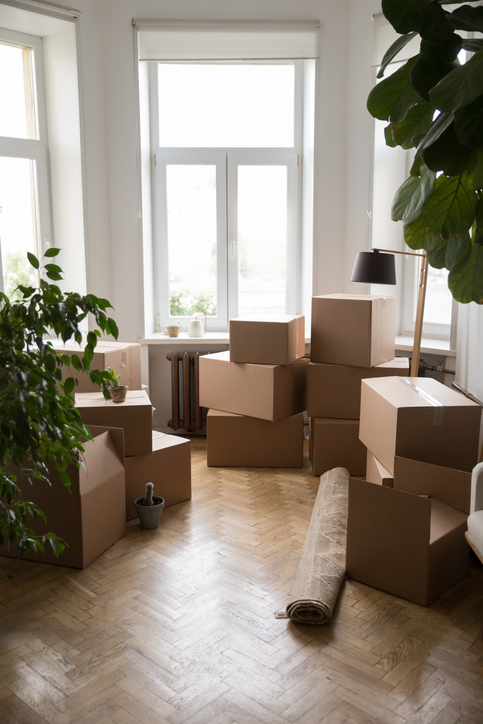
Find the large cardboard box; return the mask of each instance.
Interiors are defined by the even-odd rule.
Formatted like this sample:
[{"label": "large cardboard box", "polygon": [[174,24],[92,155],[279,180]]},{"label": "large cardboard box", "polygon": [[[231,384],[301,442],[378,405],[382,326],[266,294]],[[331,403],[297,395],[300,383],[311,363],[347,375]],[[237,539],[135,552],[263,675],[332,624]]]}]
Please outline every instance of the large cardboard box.
[{"label": "large cardboard box", "polygon": [[287,365],[305,356],[305,316],[294,316],[289,317],[271,320],[261,320],[237,319],[230,320],[230,362],[280,365]]},{"label": "large cardboard box", "polygon": [[[120,384],[128,386],[130,390],[142,390],[141,377],[141,345],[136,343],[128,343],[99,340],[95,348],[94,356],[90,366],[91,370],[97,369],[101,371],[111,367],[121,376]],[[92,383],[88,373],[78,372],[72,367],[64,366],[62,370],[63,379],[72,376],[79,380],[75,392],[98,392],[100,388]],[[71,357],[75,355],[82,356],[87,342],[83,342],[80,346],[75,343],[67,343],[61,346],[55,345],[56,350]]]},{"label": "large cardboard box", "polygon": [[[91,426],[90,430],[93,440],[86,442],[81,467],[69,466],[67,470],[71,483],[70,491],[63,486],[56,471],[50,468],[49,478],[51,485],[44,481],[35,481],[34,485],[20,483],[22,498],[33,502],[46,514],[47,524],[40,518],[28,519],[28,525],[41,535],[51,531],[66,541],[68,546],[57,560],[48,543],[45,547],[45,554],[25,553],[24,559],[56,564],[78,568],[84,568],[125,535],[125,483],[123,430]],[[0,555],[16,556],[18,548],[13,545],[8,549],[6,545],[0,548]]]},{"label": "large cardboard box", "polygon": [[124,428],[125,455],[152,455],[152,405],[145,391],[141,390],[128,391],[125,403],[115,403],[111,400],[106,400],[101,392],[75,393],[75,404],[78,409],[83,421],[87,426],[96,425],[111,427]]},{"label": "large cardboard box", "polygon": [[306,409],[306,372],[309,359],[304,358],[287,365],[245,364],[230,362],[229,351],[200,356],[199,363],[200,406],[273,421],[302,412]]},{"label": "large cardboard box", "polygon": [[362,380],[361,396],[360,439],[390,473],[394,475],[394,463],[395,455],[470,472],[478,460],[478,448],[481,412],[481,407],[454,390],[430,378],[387,377]]},{"label": "large cardboard box", "polygon": [[303,413],[281,419],[274,422],[210,409],[207,415],[207,465],[223,467],[267,467],[278,468],[303,466]]},{"label": "large cardboard box", "polygon": [[154,486],[154,494],[164,498],[166,507],[191,499],[191,443],[189,439],[152,431],[152,454],[140,456],[125,457],[126,483],[126,521],[132,520],[138,516],[134,504],[135,499],[145,495],[146,483],[152,482]]},{"label": "large cardboard box", "polygon": [[409,376],[409,358],[395,358],[391,360],[372,367],[358,367],[343,365],[318,363],[310,362],[308,367],[307,382],[307,413],[309,417],[343,418],[348,419],[360,419],[361,379],[385,376]]},{"label": "large cardboard box", "polygon": [[312,297],[311,346],[311,362],[327,363],[363,367],[372,367],[393,359],[395,355],[396,298],[370,295],[336,294]]},{"label": "large cardboard box", "polygon": [[345,467],[351,475],[364,475],[366,468],[366,449],[359,439],[359,422],[355,420],[311,418],[311,432],[309,449],[313,475],[321,475],[336,467]]},{"label": "large cardboard box", "polygon": [[394,481],[394,476],[390,474],[388,470],[381,464],[369,450],[367,450],[366,471],[365,479],[369,482],[389,487],[393,487]]},{"label": "large cardboard box", "polygon": [[458,582],[468,573],[469,552],[464,535],[466,528],[467,515],[436,500],[352,478],[349,485],[346,574],[350,578],[422,605],[428,605]]},{"label": "large cardboard box", "polygon": [[394,488],[420,495],[426,495],[469,515],[470,511],[471,489],[471,473],[464,471],[426,463],[412,459],[395,456]]}]

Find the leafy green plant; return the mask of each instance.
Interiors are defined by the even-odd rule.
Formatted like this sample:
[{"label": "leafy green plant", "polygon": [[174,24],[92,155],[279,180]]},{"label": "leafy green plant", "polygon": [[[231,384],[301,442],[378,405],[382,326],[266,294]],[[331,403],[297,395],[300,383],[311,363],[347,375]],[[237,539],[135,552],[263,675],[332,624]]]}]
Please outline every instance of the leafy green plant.
[{"label": "leafy green plant", "polygon": [[[404,236],[407,245],[414,250],[425,249],[430,266],[449,269],[448,286],[456,301],[483,304],[483,39],[467,39],[458,31],[483,32],[483,8],[448,0],[382,0],[382,12],[400,36],[385,53],[378,76],[382,78],[387,67],[413,38],[420,37],[420,52],[375,86],[368,98],[367,107],[373,117],[390,122],[384,131],[387,146],[417,149],[410,175],[397,191],[392,204],[392,219],[403,222]],[[465,64],[460,64],[458,54],[462,49],[473,54]],[[458,4],[452,13],[442,6]]]},{"label": "leafy green plant", "polygon": [[104,371],[110,376],[106,379],[105,385],[119,386],[119,385],[121,378],[121,374],[117,375],[115,371],[111,366]]},{"label": "leafy green plant", "polygon": [[54,282],[62,279],[62,270],[56,263],[49,263],[49,258],[57,256],[60,250],[52,248],[45,253],[46,262],[41,265],[37,257],[28,253],[28,261],[40,274],[39,286],[18,285],[18,299],[10,300],[5,293],[0,293],[0,544],[18,543],[18,554],[22,555],[29,550],[44,552],[47,541],[58,556],[67,544],[51,532],[40,536],[31,528],[28,518],[45,517],[35,504],[20,498],[21,492],[25,497],[29,485],[49,485],[50,470],[56,470],[64,487],[69,487],[68,465],[80,466],[85,441],[92,439],[75,406],[72,394],[76,384],[75,376],[70,376],[62,382],[62,365],[72,366],[75,372],[88,372],[92,381],[100,385],[110,376],[104,371],[90,370],[96,344],[101,332],[97,330],[88,332],[84,354],[70,357],[55,350],[49,338],[53,335],[67,341],[82,342],[81,322],[91,313],[100,330],[117,338],[118,334],[116,323],[105,313],[111,306],[107,300],[91,295],[82,296],[76,293],[63,293]]}]

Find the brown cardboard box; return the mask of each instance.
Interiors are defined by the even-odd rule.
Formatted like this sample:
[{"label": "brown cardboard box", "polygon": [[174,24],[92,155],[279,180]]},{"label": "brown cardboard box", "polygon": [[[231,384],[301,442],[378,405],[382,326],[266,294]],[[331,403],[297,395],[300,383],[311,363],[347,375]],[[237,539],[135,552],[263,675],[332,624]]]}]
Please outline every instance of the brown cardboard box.
[{"label": "brown cardboard box", "polygon": [[381,485],[388,487],[393,487],[394,478],[375,457],[369,450],[367,450],[366,473],[365,477],[368,482]]},{"label": "brown cardboard box", "polygon": [[396,358],[372,367],[357,367],[345,365],[327,364],[310,362],[308,367],[307,382],[307,413],[309,417],[341,418],[348,419],[360,419],[361,379],[385,376],[409,376],[409,358]]},{"label": "brown cardboard box", "polygon": [[[44,481],[36,481],[33,486],[20,484],[22,497],[35,503],[47,516],[47,525],[41,518],[29,519],[28,523],[39,535],[51,531],[66,541],[68,546],[57,560],[47,542],[44,555],[28,552],[22,558],[78,568],[86,567],[125,534],[125,478],[123,448],[123,430],[94,427],[90,428],[93,440],[85,442],[85,451],[82,455],[83,464],[78,468],[72,465],[67,469],[71,482],[70,493],[62,484],[56,471],[52,469],[49,476],[51,485]],[[17,546],[12,545],[8,550],[6,546],[0,548],[1,555],[17,556]]]},{"label": "brown cardboard box", "polygon": [[111,400],[106,400],[101,392],[81,393],[75,393],[75,404],[81,415],[83,422],[90,427],[92,425],[100,425],[108,427],[124,428],[125,455],[150,455],[152,451],[152,405],[145,391],[141,390],[129,391],[125,403],[115,403]]},{"label": "brown cardboard box", "polygon": [[471,486],[471,473],[422,462],[397,456],[395,460],[394,473],[394,488],[420,495],[427,495],[469,516],[470,510]]},{"label": "brown cardboard box", "polygon": [[234,319],[230,321],[230,362],[280,365],[287,365],[305,356],[305,319],[303,315],[270,320]]},{"label": "brown cardboard box", "polygon": [[351,475],[364,475],[366,467],[366,449],[359,439],[359,422],[355,420],[311,418],[310,458],[313,475],[321,475],[336,467],[345,467]]},{"label": "brown cardboard box", "polygon": [[394,475],[394,460],[396,455],[469,472],[478,461],[478,447],[481,412],[481,407],[454,390],[430,378],[388,377],[362,380],[361,398],[360,439],[390,473]]},{"label": "brown cardboard box", "polygon": [[306,409],[306,374],[308,359],[303,358],[289,365],[243,364],[229,362],[229,351],[199,357],[200,406],[273,421],[302,412]]},{"label": "brown cardboard box", "polygon": [[[141,345],[136,343],[127,343],[99,340],[96,346],[93,359],[90,366],[91,370],[97,369],[102,371],[111,366],[121,377],[120,384],[128,386],[130,390],[137,390],[142,389],[141,378]],[[63,379],[72,376],[79,380],[75,392],[98,392],[100,388],[91,382],[88,373],[78,372],[72,367],[64,366],[62,370]],[[55,349],[69,356],[77,355],[82,356],[86,341],[79,345],[71,342],[61,346],[55,345]]]},{"label": "brown cardboard box", "polygon": [[346,570],[347,576],[366,584],[422,605],[428,605],[454,585],[468,573],[469,552],[464,535],[468,516],[436,500],[352,478],[349,482],[349,501]]},{"label": "brown cardboard box", "polygon": [[312,297],[311,362],[339,364],[362,367],[372,367],[393,359],[395,355],[396,298],[366,295],[339,294]]},{"label": "brown cardboard box", "polygon": [[207,416],[207,465],[223,467],[269,467],[278,468],[303,466],[303,413],[281,419],[274,422],[210,409]]},{"label": "brown cardboard box", "polygon": [[146,483],[152,482],[154,486],[154,494],[164,498],[166,507],[191,499],[191,461],[190,440],[174,435],[165,434],[152,430],[152,455],[125,457],[126,483],[126,520],[135,519],[137,515],[134,503],[135,499],[145,495]]}]

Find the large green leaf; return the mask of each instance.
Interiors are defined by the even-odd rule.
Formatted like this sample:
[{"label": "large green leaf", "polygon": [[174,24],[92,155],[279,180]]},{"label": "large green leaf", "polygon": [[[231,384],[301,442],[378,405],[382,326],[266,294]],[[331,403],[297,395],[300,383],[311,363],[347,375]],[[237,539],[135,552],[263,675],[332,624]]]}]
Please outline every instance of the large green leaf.
[{"label": "large green leaf", "polygon": [[429,168],[436,172],[442,172],[448,176],[459,176],[466,170],[471,154],[471,149],[459,143],[455,131],[454,124],[451,124],[437,140],[424,151],[424,161]]},{"label": "large green leaf", "polygon": [[475,53],[483,50],[483,40],[475,39],[463,39],[462,49]]},{"label": "large green leaf", "polygon": [[454,62],[462,48],[463,40],[460,36],[454,33],[451,36],[441,43],[431,43],[422,39],[420,48],[421,54],[430,62],[434,64],[445,66]]},{"label": "large green leaf", "polygon": [[410,107],[422,100],[413,88],[411,84],[410,75],[411,69],[417,60],[419,56],[414,56],[407,61],[404,65],[388,77],[384,79],[373,88],[368,97],[367,103],[367,107],[372,116],[381,120],[390,120],[394,123],[400,122],[405,116]]},{"label": "large green leaf", "polygon": [[439,237],[438,242],[432,249],[426,251],[426,254],[429,264],[434,268],[440,269],[445,268],[445,258],[448,241],[443,240]]},{"label": "large green leaf", "polygon": [[467,105],[483,93],[483,51],[480,51],[463,65],[454,69],[433,88],[430,93],[430,101],[440,110],[446,112],[455,112],[457,109]]},{"label": "large green leaf", "polygon": [[409,224],[405,225],[403,230],[405,242],[412,250],[419,250],[423,249],[426,237],[425,231],[421,221],[421,217],[419,217]]},{"label": "large green leaf", "polygon": [[469,251],[464,258],[450,270],[448,277],[448,286],[454,298],[461,303],[469,303],[473,301],[479,304],[483,304],[483,246],[478,243],[472,243]]},{"label": "large green leaf", "polygon": [[442,65],[438,65],[434,64],[428,60],[421,54],[412,68],[410,76],[412,86],[419,95],[427,101],[430,101],[430,91],[435,86],[447,75],[454,69],[454,64]]},{"label": "large green leaf", "polygon": [[420,31],[422,26],[422,13],[423,9],[429,10],[430,0],[382,0],[382,9],[384,15],[399,34],[405,34],[414,31]]},{"label": "large green leaf", "polygon": [[427,133],[420,142],[415,155],[416,159],[420,158],[424,150],[439,138],[453,121],[454,119],[454,114],[441,113],[433,123]]},{"label": "large green leaf", "polygon": [[480,235],[483,235],[483,197],[480,197],[477,202],[475,208],[475,219],[477,228]]},{"label": "large green leaf", "polygon": [[473,151],[469,161],[467,175],[469,185],[472,190],[479,190],[483,189],[483,149],[480,148]]},{"label": "large green leaf", "polygon": [[404,224],[410,224],[419,217],[423,205],[426,199],[433,191],[435,182],[435,174],[424,166],[420,169],[421,177],[410,177],[403,183],[394,196],[391,212],[391,217],[395,220],[402,220]]},{"label": "large green leaf", "polygon": [[467,5],[460,6],[462,7],[457,8],[448,16],[448,20],[455,29],[473,31],[478,31],[483,32],[483,7],[471,7]]},{"label": "large green leaf", "polygon": [[447,243],[444,266],[449,270],[450,270],[464,259],[471,251],[471,240],[469,234],[466,234],[457,239],[450,239]]},{"label": "large green leaf", "polygon": [[421,29],[420,32],[421,38],[431,44],[442,45],[454,34],[454,29],[448,19],[448,14],[436,3],[430,1],[429,6],[423,4],[422,11]]},{"label": "large green leaf", "polygon": [[394,147],[398,146],[394,140],[392,133],[392,124],[388,124],[384,129],[385,142],[388,147],[396,148]]},{"label": "large green leaf", "polygon": [[421,102],[410,108],[404,120],[397,124],[391,124],[392,137],[395,144],[405,149],[408,149],[416,145],[415,139],[422,135],[426,134],[431,124],[434,110],[430,103],[425,102]]},{"label": "large green leaf", "polygon": [[378,79],[384,77],[384,72],[386,68],[397,55],[417,34],[417,32],[413,32],[401,36],[397,38],[384,55],[381,62],[381,66],[377,76]]},{"label": "large green leaf", "polygon": [[440,236],[446,240],[452,237],[459,237],[468,232],[473,223],[476,200],[476,194],[470,189],[465,176],[452,177],[440,176],[436,181],[434,191],[427,197],[421,210],[422,222],[427,234],[435,237]]},{"label": "large green leaf", "polygon": [[474,148],[478,148],[483,146],[483,95],[481,95],[470,104],[459,109],[455,114],[455,130],[459,141],[467,146]]}]

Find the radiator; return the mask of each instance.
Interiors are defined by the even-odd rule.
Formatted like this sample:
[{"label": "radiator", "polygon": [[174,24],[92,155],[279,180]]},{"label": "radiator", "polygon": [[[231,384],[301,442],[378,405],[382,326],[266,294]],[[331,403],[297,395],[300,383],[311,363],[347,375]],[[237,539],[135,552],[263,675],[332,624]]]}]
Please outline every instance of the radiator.
[{"label": "radiator", "polygon": [[209,352],[168,352],[167,357],[171,364],[172,418],[167,425],[174,430],[183,429],[189,432],[196,432],[206,428],[206,409],[199,406],[199,357],[203,354],[209,354]]}]

